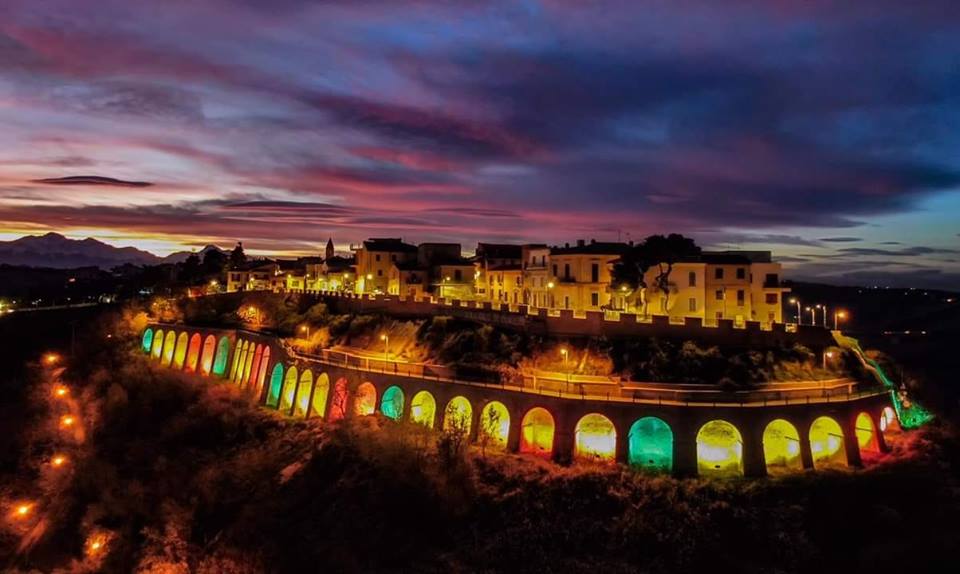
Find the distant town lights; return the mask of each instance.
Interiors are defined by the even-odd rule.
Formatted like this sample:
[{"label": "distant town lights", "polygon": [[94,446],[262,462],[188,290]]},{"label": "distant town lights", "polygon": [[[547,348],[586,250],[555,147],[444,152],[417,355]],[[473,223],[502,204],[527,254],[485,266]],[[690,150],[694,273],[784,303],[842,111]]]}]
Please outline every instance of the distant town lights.
[{"label": "distant town lights", "polygon": [[54,467],[60,467],[65,464],[67,460],[65,456],[61,455],[55,455],[51,460],[51,465]]},{"label": "distant town lights", "polygon": [[65,427],[69,427],[73,425],[76,421],[75,417],[71,415],[63,415],[60,420],[61,426]]},{"label": "distant town lights", "polygon": [[69,393],[69,389],[63,386],[59,386],[55,389],[54,393],[56,397],[60,398],[64,397]]},{"label": "distant town lights", "polygon": [[44,363],[48,365],[53,365],[58,362],[60,357],[55,353],[47,353],[43,359]]},{"label": "distant town lights", "polygon": [[26,503],[22,503],[15,506],[14,513],[13,513],[16,518],[25,518],[31,513],[32,509],[32,504]]}]

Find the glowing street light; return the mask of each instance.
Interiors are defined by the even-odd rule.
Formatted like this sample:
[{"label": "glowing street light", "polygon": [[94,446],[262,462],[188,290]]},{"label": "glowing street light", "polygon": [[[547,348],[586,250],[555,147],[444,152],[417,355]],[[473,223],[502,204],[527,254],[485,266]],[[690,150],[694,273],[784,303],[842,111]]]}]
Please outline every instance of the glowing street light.
[{"label": "glowing street light", "polygon": [[57,455],[52,458],[50,462],[53,467],[58,468],[62,466],[67,462],[67,458],[62,455]]},{"label": "glowing street light", "polygon": [[63,386],[59,386],[55,389],[54,393],[56,397],[61,398],[62,398],[69,394],[69,390],[67,387]]},{"label": "glowing street light", "polygon": [[796,305],[797,313],[796,311],[797,323],[802,324],[801,304],[798,298],[794,297],[789,300],[790,304]]},{"label": "glowing street light", "polygon": [[839,326],[839,321],[847,319],[847,312],[842,310],[835,310],[834,315],[834,330],[838,330]]},{"label": "glowing street light", "polygon": [[827,363],[828,359],[832,360],[834,356],[834,354],[832,351],[828,351],[823,354],[823,361],[822,365],[824,370],[828,369],[827,368]]},{"label": "glowing street light", "polygon": [[301,325],[300,328],[300,332],[305,333],[306,338],[309,338],[310,334],[310,329],[308,325]]},{"label": "glowing street light", "polygon": [[815,308],[809,306],[804,309],[809,312],[810,312],[811,321],[811,325],[816,325],[815,320]]},{"label": "glowing street light", "polygon": [[76,421],[75,417],[71,415],[65,415],[60,418],[60,423],[62,427],[69,427],[73,426]]},{"label": "glowing street light", "polygon": [[33,505],[28,503],[21,503],[16,506],[13,513],[16,518],[22,519],[27,517],[31,512],[33,508]]},{"label": "glowing street light", "polygon": [[822,324],[826,329],[828,325],[827,322],[827,305],[823,305],[822,308],[823,313],[822,318]]},{"label": "glowing street light", "polygon": [[50,352],[43,356],[43,360],[46,365],[50,366],[54,365],[59,362],[60,358],[58,354]]},{"label": "glowing street light", "polygon": [[388,355],[389,347],[389,336],[386,334],[381,334],[380,338],[384,343],[384,360],[387,361],[389,354]]},{"label": "glowing street light", "polygon": [[560,348],[560,352],[563,358],[563,364],[565,370],[567,368],[568,358],[568,349],[564,348]]}]

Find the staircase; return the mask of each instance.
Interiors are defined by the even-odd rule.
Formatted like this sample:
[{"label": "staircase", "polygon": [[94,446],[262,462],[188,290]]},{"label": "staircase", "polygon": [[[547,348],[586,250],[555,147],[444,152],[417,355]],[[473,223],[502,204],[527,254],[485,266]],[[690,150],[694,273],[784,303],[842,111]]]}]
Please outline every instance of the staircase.
[{"label": "staircase", "polygon": [[933,414],[928,411],[918,404],[909,400],[905,390],[898,390],[894,382],[889,379],[879,364],[865,355],[856,339],[844,335],[835,329],[832,333],[834,339],[841,348],[850,350],[857,356],[861,363],[877,380],[881,384],[890,391],[892,401],[900,426],[905,429],[913,429],[921,426],[933,418]]}]

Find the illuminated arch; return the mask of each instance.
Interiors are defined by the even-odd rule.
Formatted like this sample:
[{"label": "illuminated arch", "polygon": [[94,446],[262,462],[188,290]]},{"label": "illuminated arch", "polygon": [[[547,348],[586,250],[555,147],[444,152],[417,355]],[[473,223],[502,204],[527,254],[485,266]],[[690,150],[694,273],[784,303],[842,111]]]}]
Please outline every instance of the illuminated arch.
[{"label": "illuminated arch", "polygon": [[375,386],[370,382],[365,382],[358,386],[354,400],[354,413],[359,416],[371,415],[375,413],[377,402],[377,391]]},{"label": "illuminated arch", "polygon": [[177,369],[183,369],[189,344],[189,336],[186,332],[182,332],[178,335],[172,366]]},{"label": "illuminated arch", "polygon": [[332,421],[341,419],[346,416],[349,397],[348,383],[346,378],[341,377],[335,383],[332,395],[332,402],[328,419]]},{"label": "illuminated arch", "polygon": [[201,352],[202,338],[199,333],[195,333],[190,339],[185,364],[185,370],[188,372],[194,372],[196,371]]},{"label": "illuminated arch", "polygon": [[880,421],[880,431],[886,434],[896,432],[901,430],[896,414],[893,408],[888,406],[882,410]]},{"label": "illuminated arch", "polygon": [[165,336],[163,348],[163,353],[161,363],[164,366],[170,366],[174,357],[176,342],[176,333],[173,331],[168,331]]},{"label": "illuminated arch", "polygon": [[381,404],[381,411],[384,416],[397,421],[401,419],[403,413],[404,399],[404,394],[401,388],[397,386],[391,386],[385,390],[382,397]]},{"label": "illuminated arch", "polygon": [[239,384],[241,388],[246,388],[249,382],[252,370],[255,351],[255,346],[253,342],[250,342],[247,349],[243,371],[240,375],[239,380]]},{"label": "illuminated arch", "polygon": [[436,410],[436,402],[432,394],[425,390],[422,390],[414,395],[411,402],[411,408],[410,417],[412,422],[423,425],[429,428],[433,428]]},{"label": "illuminated arch", "polygon": [[234,345],[233,359],[231,363],[228,379],[234,382],[236,381],[238,366],[241,360],[242,352],[245,348],[246,342],[242,340],[238,340]]},{"label": "illuminated arch", "polygon": [[478,434],[481,444],[488,444],[496,448],[506,449],[507,445],[510,425],[510,418],[509,411],[503,403],[496,401],[491,401],[485,405],[481,412],[480,416]]},{"label": "illuminated arch", "polygon": [[310,404],[310,395],[313,384],[313,373],[309,370],[305,370],[301,375],[298,384],[294,401],[294,417],[306,417]]},{"label": "illuminated arch", "polygon": [[159,361],[161,357],[162,353],[162,349],[164,341],[164,332],[162,329],[158,329],[153,337],[151,355],[152,358]]},{"label": "illuminated arch", "polygon": [[296,366],[290,366],[287,370],[284,380],[283,387],[280,398],[280,403],[279,410],[287,414],[292,407],[294,402],[296,390],[298,383],[298,371]]},{"label": "illuminated arch", "polygon": [[265,345],[263,351],[258,371],[255,392],[254,393],[258,401],[261,398],[265,381],[267,375],[270,357],[270,347]]},{"label": "illuminated arch", "polygon": [[222,377],[225,375],[228,360],[230,352],[230,342],[227,336],[222,336],[219,341],[214,362],[212,371],[214,375]]},{"label": "illuminated arch", "polygon": [[204,341],[200,362],[200,371],[202,375],[206,376],[210,374],[213,366],[213,361],[216,350],[216,338],[212,335],[208,335]]},{"label": "illuminated arch", "polygon": [[237,368],[233,378],[233,382],[242,385],[244,378],[245,370],[248,364],[248,357],[252,351],[253,343],[248,341],[243,341],[240,350]]},{"label": "illuminated arch", "polygon": [[554,418],[545,408],[535,407],[526,413],[522,420],[521,427],[521,437],[519,450],[523,453],[529,453],[548,457],[552,456],[555,428]]},{"label": "illuminated arch", "polygon": [[855,421],[855,431],[860,452],[867,451],[879,452],[879,444],[875,426],[871,417],[865,412],[860,412]]},{"label": "illuminated arch", "polygon": [[247,382],[251,389],[255,391],[259,389],[257,384],[258,378],[258,372],[261,367],[261,362],[262,356],[265,346],[258,344],[253,355],[252,366]]},{"label": "illuminated arch", "polygon": [[703,425],[699,431],[697,437],[698,473],[702,476],[743,476],[742,450],[743,444],[741,434],[735,426],[728,422],[720,420],[714,420]]},{"label": "illuminated arch", "polygon": [[322,417],[326,416],[326,408],[330,385],[327,373],[322,373],[316,378],[311,405],[310,417]]},{"label": "illuminated arch", "polygon": [[669,425],[660,418],[651,416],[641,418],[634,422],[629,431],[628,444],[628,464],[647,470],[661,472],[668,472],[672,471],[673,453],[673,434]]},{"label": "illuminated arch", "polygon": [[783,419],[775,419],[766,426],[763,435],[763,446],[765,463],[769,474],[780,474],[798,471],[803,469],[800,451],[800,440],[798,431],[794,425]]},{"label": "illuminated arch", "polygon": [[272,373],[268,393],[266,400],[266,405],[270,407],[278,407],[280,395],[283,383],[284,371],[283,364],[279,361],[275,366]]},{"label": "illuminated arch", "polygon": [[579,420],[575,428],[575,441],[574,456],[581,459],[592,460],[611,461],[615,460],[617,439],[615,427],[610,419],[603,415],[596,413],[586,415]]},{"label": "illuminated arch", "polygon": [[450,400],[445,408],[444,415],[443,426],[444,430],[459,432],[466,436],[469,436],[472,424],[472,406],[467,398],[461,396],[457,396]]},{"label": "illuminated arch", "polygon": [[815,468],[822,468],[832,466],[846,466],[847,463],[843,432],[839,424],[832,418],[825,416],[821,416],[812,423],[809,433],[809,437],[813,461]]},{"label": "illuminated arch", "polygon": [[150,353],[152,349],[152,346],[154,334],[152,328],[148,328],[143,332],[142,343],[142,348],[145,353]]}]

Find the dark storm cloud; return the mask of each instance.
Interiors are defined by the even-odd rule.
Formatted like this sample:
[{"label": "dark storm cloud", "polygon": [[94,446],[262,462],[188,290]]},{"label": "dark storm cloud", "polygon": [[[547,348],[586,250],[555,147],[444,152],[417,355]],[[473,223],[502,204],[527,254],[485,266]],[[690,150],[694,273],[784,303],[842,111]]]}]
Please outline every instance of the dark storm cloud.
[{"label": "dark storm cloud", "polygon": [[859,242],[864,240],[862,238],[856,237],[842,236],[844,237],[834,237],[820,238],[820,241],[831,243],[838,243]]},{"label": "dark storm cloud", "polygon": [[118,187],[128,187],[135,188],[150,187],[154,183],[142,181],[130,181],[101,176],[80,175],[82,176],[68,176],[53,178],[46,178],[34,180],[35,183],[70,186],[95,186]]}]

